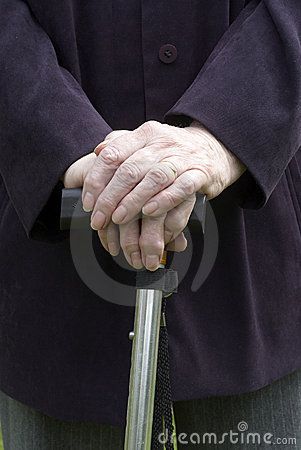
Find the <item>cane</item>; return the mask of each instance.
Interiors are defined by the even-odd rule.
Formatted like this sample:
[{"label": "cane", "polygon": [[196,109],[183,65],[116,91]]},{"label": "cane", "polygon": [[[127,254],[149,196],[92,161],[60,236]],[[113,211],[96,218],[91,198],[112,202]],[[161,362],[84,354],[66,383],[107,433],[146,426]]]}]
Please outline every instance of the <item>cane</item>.
[{"label": "cane", "polygon": [[[158,349],[160,325],[166,326],[165,317],[161,312],[162,297],[169,295],[177,289],[177,272],[165,268],[167,255],[165,250],[159,269],[154,272],[146,271],[137,271],[136,286],[136,300],[134,326],[134,330],[128,334],[133,343],[132,351],[128,402],[124,450],[151,450],[153,420],[156,383]],[[88,213],[76,207],[81,198],[81,189],[63,189],[62,193],[61,216],[61,230],[69,229],[72,219],[77,227],[86,226]],[[196,220],[201,223],[204,233],[206,201],[205,196],[199,195],[190,221]]]}]

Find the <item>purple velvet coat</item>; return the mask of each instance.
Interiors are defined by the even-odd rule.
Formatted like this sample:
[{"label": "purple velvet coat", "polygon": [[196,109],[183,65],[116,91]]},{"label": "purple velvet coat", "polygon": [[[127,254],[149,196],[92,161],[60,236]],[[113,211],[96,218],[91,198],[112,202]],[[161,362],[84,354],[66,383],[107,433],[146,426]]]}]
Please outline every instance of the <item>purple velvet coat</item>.
[{"label": "purple velvet coat", "polygon": [[[12,397],[50,415],[63,419],[95,420],[115,424],[124,424],[128,389],[131,344],[127,337],[133,325],[133,308],[105,302],[89,290],[76,274],[70,254],[69,241],[58,232],[59,178],[72,162],[91,151],[113,129],[132,129],[151,119],[178,125],[192,118],[201,122],[245,163],[248,169],[241,179],[211,203],[217,221],[220,239],[217,260],[207,280],[197,292],[191,292],[191,278],[198,255],[180,286],[180,292],[168,304],[173,399],[178,400],[246,392],[257,389],[301,367],[301,212],[300,208],[301,118],[301,0],[189,0],[62,0],[0,0],[0,296],[0,388]],[[159,51],[166,43],[177,47],[177,57],[171,64],[158,58]],[[110,268],[110,257],[98,247],[98,258]]]}]

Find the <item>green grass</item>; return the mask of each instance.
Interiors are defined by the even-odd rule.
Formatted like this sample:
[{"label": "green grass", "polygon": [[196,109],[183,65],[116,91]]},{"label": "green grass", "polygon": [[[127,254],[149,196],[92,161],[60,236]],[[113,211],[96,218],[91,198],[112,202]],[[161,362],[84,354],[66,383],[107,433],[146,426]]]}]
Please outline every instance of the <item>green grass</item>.
[{"label": "green grass", "polygon": [[1,428],[0,430],[0,450],[3,450],[3,444],[2,439]]}]

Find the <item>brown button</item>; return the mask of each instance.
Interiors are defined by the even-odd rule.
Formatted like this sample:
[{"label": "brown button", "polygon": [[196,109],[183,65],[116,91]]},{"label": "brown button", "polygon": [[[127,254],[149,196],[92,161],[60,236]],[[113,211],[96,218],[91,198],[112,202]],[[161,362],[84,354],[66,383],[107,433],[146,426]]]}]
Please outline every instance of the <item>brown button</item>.
[{"label": "brown button", "polygon": [[166,44],[162,46],[159,51],[159,59],[164,63],[168,64],[172,63],[176,60],[177,56],[177,49],[174,45],[170,44]]}]

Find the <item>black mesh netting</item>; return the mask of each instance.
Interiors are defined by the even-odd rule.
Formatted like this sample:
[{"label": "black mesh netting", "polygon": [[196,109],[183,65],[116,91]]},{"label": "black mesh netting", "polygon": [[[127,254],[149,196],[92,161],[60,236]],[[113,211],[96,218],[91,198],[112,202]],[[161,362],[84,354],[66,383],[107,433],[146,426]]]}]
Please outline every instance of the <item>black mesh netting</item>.
[{"label": "black mesh netting", "polygon": [[[161,450],[165,447],[166,450],[174,450],[174,446],[172,441],[172,437],[174,429],[172,417],[172,410],[171,387],[170,382],[169,361],[168,334],[166,325],[161,323],[159,338],[158,359],[156,385],[154,411],[152,437],[152,450]],[[162,314],[165,315],[166,299],[163,297],[162,304]],[[164,432],[164,444],[160,442],[159,437]]]}]

